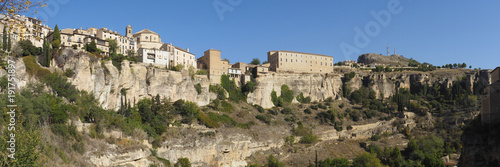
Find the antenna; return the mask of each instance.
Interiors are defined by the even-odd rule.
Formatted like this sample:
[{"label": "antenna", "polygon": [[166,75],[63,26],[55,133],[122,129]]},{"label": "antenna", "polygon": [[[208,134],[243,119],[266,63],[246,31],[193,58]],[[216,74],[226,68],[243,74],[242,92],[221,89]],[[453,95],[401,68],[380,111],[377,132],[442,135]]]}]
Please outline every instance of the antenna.
[{"label": "antenna", "polygon": [[389,52],[389,42],[387,45],[387,55],[388,57],[390,53]]},{"label": "antenna", "polygon": [[394,46],[394,55],[396,55],[396,48]]}]

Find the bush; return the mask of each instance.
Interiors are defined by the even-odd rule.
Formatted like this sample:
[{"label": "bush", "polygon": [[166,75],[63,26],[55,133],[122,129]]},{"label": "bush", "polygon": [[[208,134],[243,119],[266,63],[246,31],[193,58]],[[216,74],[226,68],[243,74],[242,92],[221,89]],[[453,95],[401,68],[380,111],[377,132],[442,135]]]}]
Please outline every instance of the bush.
[{"label": "bush", "polygon": [[314,143],[318,141],[319,137],[311,132],[301,138],[300,141],[300,143],[307,144],[309,144]]},{"label": "bush", "polygon": [[311,114],[312,113],[310,109],[308,108],[307,107],[304,111],[304,113],[309,114]]},{"label": "bush", "polygon": [[219,128],[220,126],[217,122],[213,120],[202,112],[199,112],[198,116],[198,120],[201,121],[199,122],[210,128]]},{"label": "bush", "polygon": [[26,67],[26,72],[31,76],[36,76],[37,78],[41,78],[51,73],[48,69],[43,68],[36,62],[36,58],[33,56],[25,56],[27,57],[23,57],[23,61]]},{"label": "bush", "polygon": [[254,107],[259,111],[257,112],[264,113],[265,111],[265,110],[262,106],[255,104]]},{"label": "bush", "polygon": [[202,87],[200,83],[196,84],[194,86],[198,94],[201,94],[202,92]]},{"label": "bush", "polygon": [[66,69],[64,73],[66,77],[70,78],[74,76],[75,72],[71,69],[67,69],[67,71]]},{"label": "bush", "polygon": [[233,113],[231,112],[235,109],[234,108],[230,103],[226,101],[222,101],[221,103],[222,107],[221,111],[224,112],[229,113]]},{"label": "bush", "polygon": [[220,100],[223,100],[227,98],[226,95],[224,88],[221,87],[221,85],[210,85],[209,87],[209,91],[217,94],[217,98]]},{"label": "bush", "polygon": [[176,164],[175,163],[174,167],[191,167],[191,164],[188,158],[187,158],[181,157],[183,158],[178,158],[178,160]]},{"label": "bush", "polygon": [[202,70],[197,70],[195,74],[198,75],[208,75],[208,72],[206,70],[200,69]]},{"label": "bush", "polygon": [[281,86],[281,96],[280,96],[283,100],[284,102],[288,104],[291,103],[294,98],[294,94],[293,90],[290,90],[288,86],[285,84]]},{"label": "bush", "polygon": [[230,80],[228,75],[222,75],[221,78],[221,85],[229,94],[229,99],[236,102],[245,101],[246,101],[246,96],[242,93],[241,89],[237,87],[235,82],[233,78],[233,80]]},{"label": "bush", "polygon": [[243,92],[246,94],[250,93],[255,91],[256,87],[256,83],[255,82],[251,80],[252,81],[248,81],[243,88]]},{"label": "bush", "polygon": [[268,125],[270,125],[271,121],[271,116],[269,115],[258,115],[254,117],[259,120]]},{"label": "bush", "polygon": [[287,115],[291,114],[292,113],[292,109],[287,107],[286,107],[280,111],[282,112],[280,113]]}]

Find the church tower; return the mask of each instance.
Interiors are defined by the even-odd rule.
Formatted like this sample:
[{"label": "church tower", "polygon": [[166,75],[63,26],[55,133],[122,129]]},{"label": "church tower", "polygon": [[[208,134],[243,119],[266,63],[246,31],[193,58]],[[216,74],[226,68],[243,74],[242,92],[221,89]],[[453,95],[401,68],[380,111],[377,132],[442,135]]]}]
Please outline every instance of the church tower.
[{"label": "church tower", "polygon": [[127,37],[131,38],[132,36],[132,26],[130,25],[129,24],[126,28],[126,37]]}]

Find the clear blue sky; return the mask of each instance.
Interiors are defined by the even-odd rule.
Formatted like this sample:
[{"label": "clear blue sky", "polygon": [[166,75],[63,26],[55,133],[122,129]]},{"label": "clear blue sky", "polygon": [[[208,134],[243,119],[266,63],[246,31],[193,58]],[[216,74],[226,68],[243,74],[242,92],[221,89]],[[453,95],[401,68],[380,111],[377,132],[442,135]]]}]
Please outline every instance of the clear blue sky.
[{"label": "clear blue sky", "polygon": [[[222,58],[227,58],[232,62],[250,62],[254,57],[263,61],[267,60],[267,52],[271,50],[288,50],[324,54],[333,56],[335,62],[348,59],[357,61],[357,56],[364,53],[381,53],[385,55],[388,42],[392,55],[395,46],[397,54],[423,62],[439,65],[465,62],[471,66],[491,69],[500,66],[500,0],[473,1],[457,0],[452,1],[410,0],[372,0],[344,1],[338,0],[320,1],[276,0],[196,0],[184,1],[162,0],[129,1],[113,0],[49,0],[48,9],[40,9],[41,14],[46,14],[46,24],[52,27],[57,23],[61,29],[66,28],[106,27],[124,35],[125,27],[129,24],[133,26],[135,32],[147,28],[160,34],[163,42],[171,43],[182,48],[189,48],[198,58],[202,56],[204,51],[211,48],[222,50]],[[379,13],[383,10],[389,12],[391,19],[382,26],[370,12]],[[369,42],[360,39],[357,46],[354,41],[357,36],[356,26],[368,37]],[[346,54],[342,51],[341,42],[351,46],[351,50],[357,50],[352,54]],[[213,2],[219,2],[219,10],[225,10],[222,20]],[[388,4],[401,3],[390,14]],[[368,32],[365,28],[368,24]]]}]

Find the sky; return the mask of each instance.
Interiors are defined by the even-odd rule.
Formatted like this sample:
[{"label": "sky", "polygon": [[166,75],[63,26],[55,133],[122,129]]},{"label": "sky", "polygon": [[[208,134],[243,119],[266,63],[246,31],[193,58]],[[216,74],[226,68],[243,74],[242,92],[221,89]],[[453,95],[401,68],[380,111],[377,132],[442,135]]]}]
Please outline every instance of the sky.
[{"label": "sky", "polygon": [[287,50],[328,55],[334,57],[334,62],[346,60],[356,60],[359,55],[366,53],[377,53],[386,55],[389,44],[390,55],[394,53],[423,62],[439,65],[464,62],[473,68],[492,69],[500,65],[500,1],[496,0],[473,1],[457,0],[355,0],[329,0],[325,1],[313,0],[309,1],[301,0],[176,0],[152,0],[134,1],[112,0],[47,0],[48,7],[40,9],[35,17],[45,20],[46,25],[53,27],[57,24],[60,29],[69,28],[107,27],[124,35],[126,25],[132,25],[134,33],[147,28],[159,34],[163,43],[171,43],[182,48],[187,48],[199,58],[207,49],[217,49],[222,51],[222,58],[228,58],[231,63],[242,62],[248,63],[254,58],[259,58],[262,62],[267,60],[267,52],[273,50]]}]

